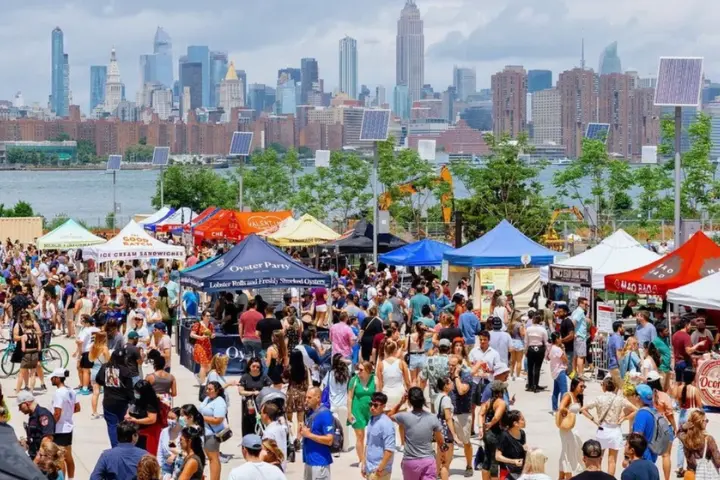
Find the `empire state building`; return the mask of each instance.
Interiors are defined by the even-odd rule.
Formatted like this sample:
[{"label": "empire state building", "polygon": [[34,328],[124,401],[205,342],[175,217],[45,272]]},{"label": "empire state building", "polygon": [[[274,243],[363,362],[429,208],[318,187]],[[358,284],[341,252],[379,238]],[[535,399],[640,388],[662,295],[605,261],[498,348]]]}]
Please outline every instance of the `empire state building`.
[{"label": "empire state building", "polygon": [[421,90],[424,83],[424,24],[420,16],[420,12],[414,0],[406,0],[406,4],[402,10],[398,25],[396,41],[396,85],[407,85],[411,102],[420,99]]}]

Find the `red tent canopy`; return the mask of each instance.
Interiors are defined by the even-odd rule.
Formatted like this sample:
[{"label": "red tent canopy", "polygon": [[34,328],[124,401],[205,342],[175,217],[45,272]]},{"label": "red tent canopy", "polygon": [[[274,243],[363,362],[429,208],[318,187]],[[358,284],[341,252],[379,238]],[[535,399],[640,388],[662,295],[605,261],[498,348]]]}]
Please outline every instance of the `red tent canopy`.
[{"label": "red tent canopy", "polygon": [[605,276],[605,288],[610,291],[617,291],[638,294],[659,295],[664,296],[668,290],[679,287],[720,271],[720,246],[701,232],[697,232],[685,244],[658,260],[654,262],[634,270],[617,274]]},{"label": "red tent canopy", "polygon": [[224,239],[229,241],[236,242],[251,234],[261,232],[281,222],[292,215],[290,211],[270,212],[241,212],[233,210],[222,210],[194,229],[195,241],[198,242],[204,240],[219,240]]},{"label": "red tent canopy", "polygon": [[184,226],[184,232],[190,232],[194,228],[198,226],[202,222],[204,222],[214,215],[220,211],[217,207],[212,206],[208,207],[199,214],[188,224]]}]

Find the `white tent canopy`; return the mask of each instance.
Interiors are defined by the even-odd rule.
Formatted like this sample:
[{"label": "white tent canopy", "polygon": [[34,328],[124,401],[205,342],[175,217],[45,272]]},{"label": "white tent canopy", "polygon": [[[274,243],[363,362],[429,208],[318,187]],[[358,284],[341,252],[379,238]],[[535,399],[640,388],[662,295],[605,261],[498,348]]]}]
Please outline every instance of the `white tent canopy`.
[{"label": "white tent canopy", "polygon": [[106,240],[93,234],[72,219],[69,219],[61,225],[45,235],[37,239],[37,246],[39,250],[48,250],[53,249],[64,250],[102,244],[106,242]]},{"label": "white tent canopy", "polygon": [[191,208],[184,207],[177,210],[163,219],[157,222],[148,224],[148,223],[143,224],[145,228],[152,231],[163,231],[169,228],[175,228],[189,224],[193,218],[197,218],[199,214],[193,212]]},{"label": "white tent canopy", "polygon": [[152,237],[136,222],[130,221],[119,233],[105,244],[83,249],[84,258],[94,259],[99,263],[111,261],[118,261],[147,260],[155,258],[174,259],[181,260],[185,258],[185,247],[166,244]]},{"label": "white tent canopy", "polygon": [[720,272],[715,274],[705,277],[684,286],[673,289],[667,291],[667,300],[678,305],[685,305],[697,308],[702,308],[720,310]]},{"label": "white tent canopy", "polygon": [[[660,258],[660,256],[644,247],[631,236],[623,230],[619,229],[596,246],[573,257],[560,261],[556,265],[582,267],[590,267],[592,271],[592,289],[605,289],[605,276],[632,270],[648,264]],[[549,267],[545,266],[540,269],[540,280],[544,283],[548,283]]]},{"label": "white tent canopy", "polygon": [[160,221],[170,214],[172,208],[168,207],[163,207],[157,211],[153,214],[139,222],[140,225],[147,225],[155,223]]}]

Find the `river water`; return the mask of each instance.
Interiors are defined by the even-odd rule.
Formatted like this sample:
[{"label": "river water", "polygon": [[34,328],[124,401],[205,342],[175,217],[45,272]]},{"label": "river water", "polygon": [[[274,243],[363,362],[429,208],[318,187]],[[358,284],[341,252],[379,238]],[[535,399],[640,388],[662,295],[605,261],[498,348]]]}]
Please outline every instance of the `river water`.
[{"label": "river water", "polygon": [[[106,215],[112,211],[113,197],[112,175],[99,171],[0,171],[0,204],[10,207],[20,200],[29,202],[37,214],[42,215],[49,219],[57,216],[66,215],[85,222],[91,226],[104,225]],[[154,211],[150,203],[155,191],[159,170],[128,170],[118,172],[116,176],[116,194],[120,209],[118,216],[118,224],[135,214],[148,214]],[[552,184],[552,177],[561,166],[548,166],[539,174],[539,180],[543,186],[545,195],[552,195],[556,192]],[[460,182],[455,182],[455,194],[459,199],[467,196],[468,192]],[[635,196],[638,191],[630,191],[631,196]],[[222,175],[229,170],[218,170]],[[589,184],[587,190],[589,196]]]}]

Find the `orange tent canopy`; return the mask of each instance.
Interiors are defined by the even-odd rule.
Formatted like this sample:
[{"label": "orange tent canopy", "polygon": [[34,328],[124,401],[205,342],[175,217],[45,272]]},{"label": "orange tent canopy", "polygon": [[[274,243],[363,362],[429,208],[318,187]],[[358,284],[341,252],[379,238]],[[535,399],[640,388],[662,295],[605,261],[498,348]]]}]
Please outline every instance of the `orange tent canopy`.
[{"label": "orange tent canopy", "polygon": [[671,252],[657,261],[631,271],[605,276],[605,290],[641,294],[665,296],[667,291],[690,283],[720,271],[720,247],[702,232],[698,232],[679,248]]},{"label": "orange tent canopy", "polygon": [[278,224],[292,215],[291,211],[269,212],[241,212],[234,210],[222,210],[214,215],[202,224],[195,228],[194,233],[196,241],[208,240],[226,240],[236,242],[241,240],[251,234],[261,232]]}]

